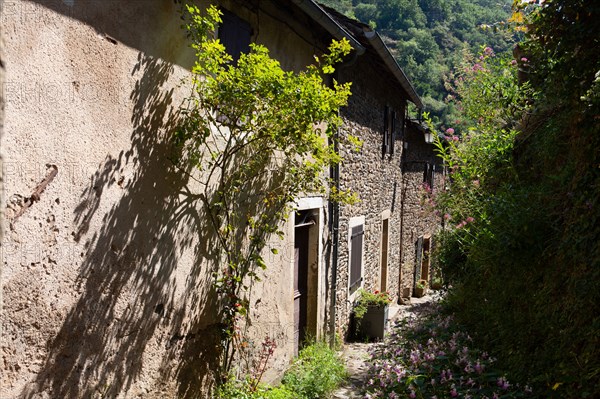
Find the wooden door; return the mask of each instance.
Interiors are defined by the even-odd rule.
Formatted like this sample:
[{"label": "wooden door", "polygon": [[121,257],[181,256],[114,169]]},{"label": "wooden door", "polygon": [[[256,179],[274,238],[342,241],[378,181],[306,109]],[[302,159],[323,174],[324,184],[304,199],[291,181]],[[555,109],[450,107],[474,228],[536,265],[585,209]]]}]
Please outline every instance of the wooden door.
[{"label": "wooden door", "polygon": [[294,277],[294,315],[295,355],[297,355],[300,347],[306,336],[308,305],[308,276],[309,226],[295,227],[295,254]]},{"label": "wooden door", "polygon": [[388,240],[389,230],[389,219],[384,219],[382,222],[382,230],[381,253],[381,278],[380,291],[383,292],[387,291],[387,285],[388,263],[388,246],[389,238]]}]

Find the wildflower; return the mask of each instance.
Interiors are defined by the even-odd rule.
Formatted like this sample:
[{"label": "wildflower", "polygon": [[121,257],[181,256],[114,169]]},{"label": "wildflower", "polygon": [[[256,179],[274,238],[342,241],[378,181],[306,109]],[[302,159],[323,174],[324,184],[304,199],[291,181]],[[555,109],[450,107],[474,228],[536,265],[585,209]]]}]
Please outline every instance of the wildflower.
[{"label": "wildflower", "polygon": [[523,62],[528,62],[529,61],[526,57],[522,57],[520,60]]},{"label": "wildflower", "polygon": [[450,392],[451,397],[457,397],[458,395],[458,393],[455,387],[455,384],[452,384]]},{"label": "wildflower", "polygon": [[517,61],[515,60],[511,60],[510,65],[513,66],[517,64]]},{"label": "wildflower", "polygon": [[472,217],[467,217],[466,222],[469,223],[473,223],[475,219]]},{"label": "wildflower", "polygon": [[452,140],[456,142],[459,141],[459,137],[457,136],[452,136]]},{"label": "wildflower", "polygon": [[416,398],[416,394],[415,391],[411,390],[409,394],[409,398]]},{"label": "wildflower", "polygon": [[473,180],[472,182],[473,186],[478,187],[480,186],[480,182],[477,178],[477,180]]},{"label": "wildflower", "polygon": [[447,133],[450,135],[454,135],[455,130],[453,128],[449,128],[446,130],[446,134]]},{"label": "wildflower", "polygon": [[474,370],[470,362],[469,361],[465,367],[464,366],[464,371],[467,373],[472,373]]},{"label": "wildflower", "polygon": [[510,387],[510,385],[508,381],[505,377],[499,377],[497,381],[497,384],[501,389],[506,390]]}]

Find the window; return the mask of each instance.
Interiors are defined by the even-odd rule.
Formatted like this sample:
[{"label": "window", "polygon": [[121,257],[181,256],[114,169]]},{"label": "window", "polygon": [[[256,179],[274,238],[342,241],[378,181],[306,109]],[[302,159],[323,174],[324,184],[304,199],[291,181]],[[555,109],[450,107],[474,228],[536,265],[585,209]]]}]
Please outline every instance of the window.
[{"label": "window", "polygon": [[397,117],[396,112],[386,105],[384,111],[384,125],[383,146],[383,150],[382,148],[383,155],[387,154],[394,155],[394,147],[396,136],[396,121]]},{"label": "window", "polygon": [[349,228],[349,290],[351,294],[357,291],[362,285],[362,269],[363,257],[364,235],[364,217],[359,217],[350,219]]},{"label": "window", "polygon": [[432,191],[434,187],[435,168],[435,164],[427,163],[425,163],[424,172],[424,176],[423,181]]},{"label": "window", "polygon": [[249,53],[252,34],[252,29],[250,24],[236,15],[226,10],[223,10],[222,22],[218,30],[218,35],[221,42],[225,47],[227,51],[232,57],[235,64],[242,53]]}]

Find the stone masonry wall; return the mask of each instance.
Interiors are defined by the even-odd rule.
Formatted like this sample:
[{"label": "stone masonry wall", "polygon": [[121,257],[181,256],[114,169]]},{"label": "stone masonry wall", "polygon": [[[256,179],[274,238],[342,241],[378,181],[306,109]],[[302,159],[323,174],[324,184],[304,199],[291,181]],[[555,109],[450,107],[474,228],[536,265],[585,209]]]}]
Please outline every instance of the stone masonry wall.
[{"label": "stone masonry wall", "polygon": [[441,223],[441,218],[435,214],[428,200],[423,187],[425,163],[436,164],[436,168],[434,180],[434,190],[439,189],[443,184],[443,170],[440,159],[435,156],[432,144],[425,143],[423,133],[416,130],[410,123],[405,133],[405,140],[408,146],[403,155],[402,197],[402,270],[400,294],[406,301],[412,294],[417,253],[417,242],[420,237],[428,234],[432,236],[431,241],[433,246],[434,236]]},{"label": "stone masonry wall", "polygon": [[[353,301],[349,291],[349,220],[353,217],[364,216],[363,282],[361,287],[371,291],[380,290],[381,260],[382,215],[386,212],[389,217],[387,289],[395,302],[398,297],[400,258],[400,200],[401,178],[400,163],[402,147],[400,137],[401,122],[404,111],[404,102],[393,82],[384,80],[389,76],[359,58],[358,62],[343,71],[347,79],[352,81],[352,96],[347,107],[342,112],[345,122],[342,132],[340,151],[344,160],[340,168],[341,189],[345,190],[349,189],[358,195],[359,203],[340,206],[339,245],[336,309],[336,327],[342,335],[346,334]],[[382,155],[385,104],[397,111],[395,154]],[[363,141],[361,150],[356,152],[346,140],[348,133]]]}]

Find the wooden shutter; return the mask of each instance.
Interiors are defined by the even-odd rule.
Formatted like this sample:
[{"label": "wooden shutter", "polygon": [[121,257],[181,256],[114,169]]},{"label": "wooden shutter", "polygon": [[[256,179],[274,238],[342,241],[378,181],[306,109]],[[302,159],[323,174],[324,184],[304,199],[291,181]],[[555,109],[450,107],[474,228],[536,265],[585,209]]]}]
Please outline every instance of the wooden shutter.
[{"label": "wooden shutter", "polygon": [[386,105],[384,109],[384,124],[383,137],[382,154],[385,155],[389,151],[388,147],[389,143],[390,117],[389,119],[390,110],[389,106]]},{"label": "wooden shutter", "polygon": [[421,267],[423,251],[423,236],[422,236],[418,238],[416,245],[416,256],[414,268],[415,268],[414,273],[415,278],[414,281],[415,288],[417,282],[421,277]]},{"label": "wooden shutter", "polygon": [[396,136],[396,112],[392,110],[391,115],[390,127],[389,142],[389,147],[388,145],[389,152],[392,156],[394,153],[394,147]]},{"label": "wooden shutter", "polygon": [[432,189],[434,188],[434,184],[435,166],[434,164],[426,163],[425,163],[423,179],[424,184],[425,183]]},{"label": "wooden shutter", "polygon": [[350,250],[350,291],[352,292],[357,289],[362,279],[362,256],[363,242],[364,230],[362,224],[358,226],[352,227],[351,231]]}]

